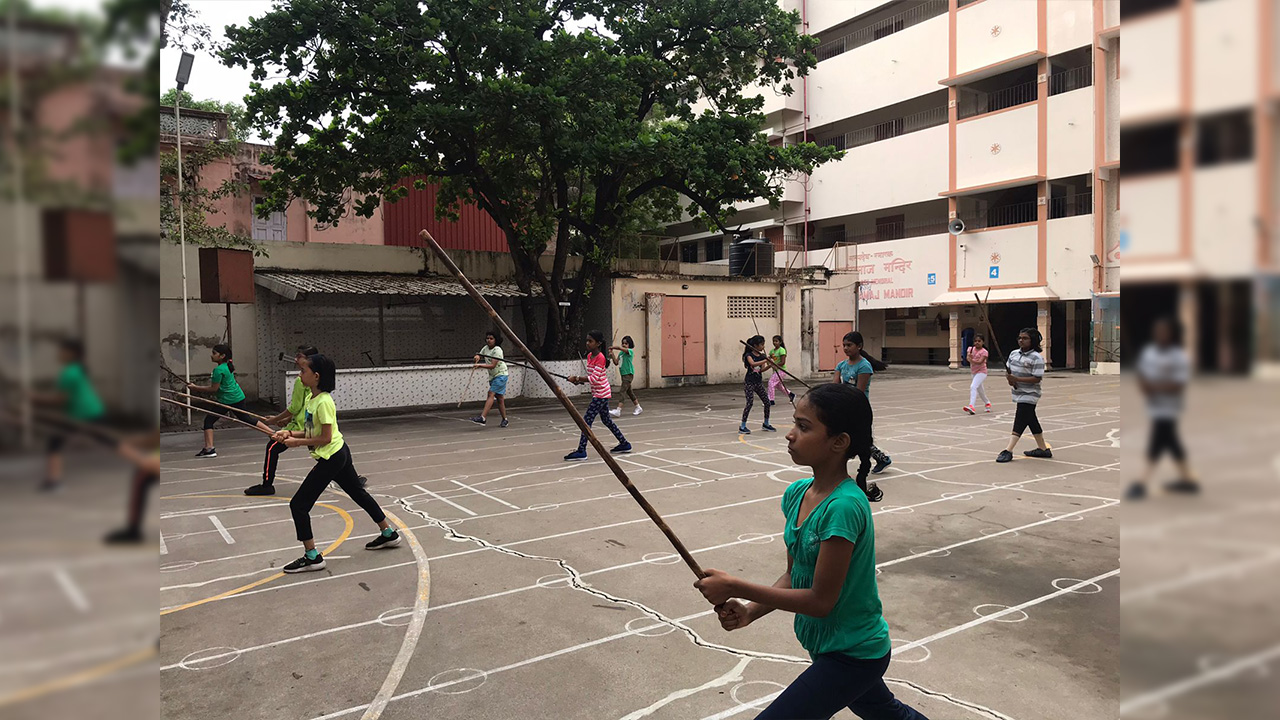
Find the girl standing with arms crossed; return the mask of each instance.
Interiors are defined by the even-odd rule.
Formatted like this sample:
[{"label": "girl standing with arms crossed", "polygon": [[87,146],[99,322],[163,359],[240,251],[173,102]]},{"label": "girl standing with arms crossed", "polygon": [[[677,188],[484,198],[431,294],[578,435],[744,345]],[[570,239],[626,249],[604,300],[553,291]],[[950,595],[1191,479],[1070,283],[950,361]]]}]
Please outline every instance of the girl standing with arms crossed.
[{"label": "girl standing with arms crossed", "polygon": [[[610,350],[618,353],[615,359],[619,366],[622,393],[633,402],[634,406],[633,416],[642,414],[642,409],[632,388],[634,373],[634,342],[631,336],[623,336],[621,347],[611,347]],[[622,404],[620,400],[619,406],[609,411],[613,417],[620,417]]]},{"label": "girl standing with arms crossed", "polygon": [[[569,376],[569,382],[579,385],[589,382],[592,394],[592,400],[584,416],[585,423],[590,427],[598,414],[602,422],[613,434],[620,443],[610,450],[611,454],[629,453],[632,447],[609,415],[609,401],[611,397],[611,389],[607,376],[608,359],[603,351],[604,337],[602,332],[593,330],[588,333],[586,344],[588,351],[587,366],[588,376]],[[565,461],[586,459],[587,435],[583,432],[577,450],[564,456]]]},{"label": "girl standing with arms crossed", "polygon": [[974,336],[974,343],[967,351],[966,358],[970,365],[972,376],[969,404],[962,409],[970,415],[976,414],[975,405],[979,397],[985,404],[985,412],[991,412],[991,403],[985,391],[985,382],[988,372],[987,362],[989,354],[984,345],[984,337],[979,334]]},{"label": "girl standing with arms crossed", "polygon": [[[237,411],[244,409],[245,397],[234,376],[235,370],[232,360],[232,351],[229,345],[219,344],[214,346],[211,351],[211,360],[215,365],[209,385],[188,384],[187,388],[192,392],[213,393],[217,402],[237,409],[237,410],[221,410],[251,425],[259,424],[253,416]],[[220,415],[206,414],[203,425],[204,437],[204,448],[194,457],[201,458],[217,458],[213,429]]]},{"label": "girl standing with arms crossed", "polygon": [[1041,336],[1038,330],[1028,327],[1020,331],[1018,338],[1019,349],[1010,353],[1006,363],[1006,379],[1011,388],[1012,398],[1016,406],[1015,420],[1011,437],[1007,448],[999,453],[997,463],[1009,463],[1013,458],[1012,452],[1026,428],[1030,428],[1038,447],[1024,452],[1024,456],[1036,458],[1053,458],[1052,453],[1043,436],[1043,432],[1036,415],[1037,404],[1042,394],[1041,383],[1045,370],[1045,361],[1041,353]]},{"label": "girl standing with arms crossed", "polygon": [[763,385],[762,376],[763,368],[770,363],[764,352],[764,336],[756,335],[748,340],[742,359],[746,372],[744,379],[744,391],[746,402],[738,432],[742,434],[751,434],[746,423],[754,401],[754,396],[758,395],[762,402],[764,415],[763,430],[773,432],[777,431],[770,423],[770,402]]},{"label": "girl standing with arms crossed", "polygon": [[324,355],[317,354],[305,358],[300,364],[302,382],[311,392],[306,402],[303,429],[298,431],[277,431],[275,438],[287,447],[308,447],[316,463],[294,495],[289,504],[295,525],[297,539],[304,545],[304,555],[283,568],[284,573],[299,573],[323,570],[327,564],[315,547],[309,513],[330,482],[334,482],[376,522],[382,534],[364,546],[371,550],[398,547],[401,542],[400,536],[390,525],[379,505],[360,484],[353,465],[351,453],[338,427],[335,404],[330,394],[336,385],[336,365]]},{"label": "girl standing with arms crossed", "polygon": [[[487,424],[487,416],[496,401],[502,418],[500,426],[504,428],[509,425],[505,405],[505,394],[509,373],[501,346],[502,338],[496,331],[491,331],[486,334],[486,345],[473,358],[474,363],[473,368],[483,368],[489,371],[490,384],[486,403],[480,415],[472,418],[472,422],[482,425]],[[486,362],[481,362],[481,358],[485,358]]]},{"label": "girl standing with arms crossed", "polygon": [[[716,611],[725,631],[741,629],[776,609],[795,613],[794,628],[799,643],[809,652],[813,663],[758,716],[756,720],[825,720],[845,707],[866,720],[927,720],[924,715],[895,698],[883,680],[892,655],[888,624],[884,619],[876,582],[875,531],[869,503],[881,494],[866,481],[870,460],[872,412],[867,396],[848,385],[826,384],[814,388],[795,405],[793,429],[787,434],[788,450],[794,463],[812,468],[814,477],[793,482],[783,494],[784,538],[787,549],[787,568],[772,585],[755,584],[711,568],[695,585],[712,605],[725,604]],[[854,458],[860,459],[856,479],[849,476],[848,462]]]},{"label": "girl standing with arms crossed", "polygon": [[[887,365],[873,358],[863,351],[864,339],[860,332],[854,330],[843,337],[843,350],[848,358],[837,365],[832,383],[853,385],[869,399],[869,384],[878,364],[880,370],[886,369]],[[891,458],[872,443],[869,452],[876,462],[871,472],[877,475],[893,463]]]},{"label": "girl standing with arms crossed", "polygon": [[785,369],[787,351],[784,344],[783,339],[779,334],[772,337],[774,348],[768,352],[770,363],[775,369],[769,380],[767,391],[769,405],[774,406],[775,388],[780,386],[788,395],[790,400],[794,405],[795,393],[789,391],[783,383],[781,370]]}]

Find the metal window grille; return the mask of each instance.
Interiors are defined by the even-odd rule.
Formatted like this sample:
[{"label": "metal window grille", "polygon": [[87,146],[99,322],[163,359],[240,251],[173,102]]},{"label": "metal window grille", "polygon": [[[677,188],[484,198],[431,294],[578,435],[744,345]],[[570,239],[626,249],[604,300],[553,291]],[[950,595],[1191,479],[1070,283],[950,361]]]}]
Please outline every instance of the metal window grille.
[{"label": "metal window grille", "polygon": [[816,51],[817,61],[821,62],[870,43],[885,36],[901,31],[948,12],[948,0],[930,0],[898,14],[861,28],[842,36],[821,44]]},{"label": "metal window grille", "polygon": [[777,318],[777,298],[773,296],[729,296],[728,301],[728,318]]},{"label": "metal window grille", "polygon": [[906,337],[906,321],[897,320],[899,321],[886,321],[885,326],[885,337]]}]

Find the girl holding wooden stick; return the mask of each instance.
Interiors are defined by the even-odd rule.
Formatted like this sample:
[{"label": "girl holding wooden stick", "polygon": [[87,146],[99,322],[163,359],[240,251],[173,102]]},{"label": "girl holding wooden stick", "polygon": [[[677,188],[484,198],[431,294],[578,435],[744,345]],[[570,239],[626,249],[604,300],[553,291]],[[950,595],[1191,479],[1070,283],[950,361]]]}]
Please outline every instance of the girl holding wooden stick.
[{"label": "girl holding wooden stick", "polygon": [[482,425],[487,424],[487,416],[496,402],[502,419],[499,427],[505,428],[509,425],[505,404],[505,396],[509,373],[501,346],[502,336],[496,331],[491,331],[486,334],[486,345],[474,357],[473,369],[487,369],[489,374],[489,387],[486,403],[480,415],[472,418],[472,422]]},{"label": "girl holding wooden stick", "polygon": [[[580,385],[589,383],[592,394],[592,400],[584,416],[584,420],[587,426],[591,426],[597,415],[603,423],[620,443],[610,450],[611,454],[629,453],[632,447],[609,415],[609,401],[611,397],[611,388],[607,375],[608,360],[604,350],[604,338],[602,332],[594,330],[589,332],[586,342],[588,353],[586,363],[588,376],[570,376],[568,381]],[[582,432],[577,450],[566,455],[565,460],[586,460],[587,435]]]},{"label": "girl holding wooden stick", "polygon": [[[217,344],[211,350],[211,360],[215,365],[209,385],[187,384],[187,388],[193,392],[213,393],[219,403],[234,408],[228,413],[241,420],[253,424],[256,420],[252,415],[242,412],[245,402],[245,395],[235,379],[235,371],[231,346],[224,344]],[[217,458],[213,430],[219,416],[207,413],[203,424],[204,444],[202,450],[194,457],[201,458]]]}]

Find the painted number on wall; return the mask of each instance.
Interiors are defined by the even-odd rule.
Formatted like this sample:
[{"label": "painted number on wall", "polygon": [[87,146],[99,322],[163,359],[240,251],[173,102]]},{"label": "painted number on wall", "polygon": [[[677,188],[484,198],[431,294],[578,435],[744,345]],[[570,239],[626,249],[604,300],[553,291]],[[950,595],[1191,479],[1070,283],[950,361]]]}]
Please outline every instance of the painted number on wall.
[{"label": "painted number on wall", "polygon": [[989,279],[999,279],[999,266],[990,266],[989,275]]},{"label": "painted number on wall", "polygon": [[928,285],[936,285],[936,273],[927,273],[927,281]]}]

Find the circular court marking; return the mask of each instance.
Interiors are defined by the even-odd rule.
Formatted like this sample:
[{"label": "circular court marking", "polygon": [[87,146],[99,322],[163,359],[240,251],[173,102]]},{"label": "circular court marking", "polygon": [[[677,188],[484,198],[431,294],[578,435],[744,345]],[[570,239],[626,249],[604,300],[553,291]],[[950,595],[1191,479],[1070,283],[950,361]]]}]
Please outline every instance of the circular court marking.
[{"label": "circular court marking", "polygon": [[685,481],[683,482],[676,483],[671,487],[676,488],[684,488],[697,487],[702,483],[698,482],[691,482]]},{"label": "circular court marking", "polygon": [[774,536],[760,533],[746,533],[741,535],[737,536],[737,541],[752,544],[763,544],[772,542],[774,540]]},{"label": "circular court marking", "polygon": [[573,477],[569,478],[562,478],[557,482],[566,483],[572,483],[583,482],[587,479],[584,477]]},{"label": "circular court marking", "polygon": [[1079,514],[1075,514],[1060,512],[1047,512],[1043,515],[1050,520],[1060,520],[1064,522],[1076,522],[1083,521],[1083,516]]},{"label": "circular court marking", "polygon": [[918,546],[909,548],[910,555],[920,555],[926,557],[941,558],[946,557],[951,555],[951,550],[945,549],[930,548],[926,546]]},{"label": "circular court marking", "polygon": [[[1201,672],[1211,672],[1219,668],[1228,662],[1229,658],[1214,654],[1207,654],[1199,658],[1196,663],[1198,668]],[[1270,667],[1265,663],[1261,663],[1248,670],[1243,669],[1234,675],[1243,675],[1247,672],[1259,679],[1267,679],[1270,675]]]},{"label": "circular court marking", "polygon": [[947,499],[972,500],[974,496],[967,493],[942,493],[940,498]]},{"label": "circular court marking", "polygon": [[[641,616],[628,621],[625,625],[625,629],[629,632],[646,637],[659,637],[676,631],[676,626],[669,624],[659,623],[655,626],[652,625],[657,622],[652,618],[647,616]],[[643,628],[638,631],[637,628]]]},{"label": "circular court marking", "polygon": [[441,518],[440,521],[445,525],[450,527],[461,523],[464,520],[461,518]]},{"label": "circular court marking", "polygon": [[[994,621],[1005,623],[1015,623],[1022,622],[1030,618],[1025,611],[1019,610],[1016,614],[1012,614],[997,618],[993,618]],[[987,617],[994,613],[987,613],[982,611],[983,608],[995,608],[994,612],[999,612],[1010,608],[1006,605],[994,604],[982,604],[973,608],[974,613],[980,617]],[[1019,613],[1022,617],[1016,617]]]},{"label": "circular court marking", "polygon": [[[785,690],[786,686],[772,681],[750,681],[736,684],[730,691],[731,698],[741,706],[746,705],[768,695],[772,689]],[[765,686],[764,691],[757,694],[753,692],[754,697],[746,700],[739,697],[739,693],[745,688],[752,686]]]},{"label": "circular court marking", "polygon": [[879,511],[886,514],[893,514],[891,513],[901,512],[905,514],[909,514],[914,513],[914,508],[903,506],[883,506]]},{"label": "circular court marking", "polygon": [[176,572],[184,571],[196,567],[199,563],[195,561],[181,561],[160,566],[159,571],[163,573]]},{"label": "circular court marking", "polygon": [[571,577],[563,574],[551,574],[539,578],[535,581],[535,585],[542,588],[552,589],[560,587],[571,587]]},{"label": "circular court marking", "polygon": [[[196,651],[187,655],[177,664],[185,670],[202,670],[214,668],[229,664],[240,657],[242,651],[236,648],[225,646],[220,646]],[[208,660],[203,660],[198,656],[202,656]]]},{"label": "circular court marking", "polygon": [[409,625],[411,621],[414,608],[410,607],[397,607],[383,612],[377,617],[377,622],[388,627],[401,627]]},{"label": "circular court marking", "polygon": [[1167,717],[1170,711],[1170,707],[1167,702],[1162,700],[1154,704],[1141,707],[1137,710],[1126,713],[1126,717],[1136,720],[1157,720]]},{"label": "circular court marking", "polygon": [[613,499],[628,497],[631,494],[627,492],[616,492],[608,495],[607,497]]},{"label": "circular court marking", "polygon": [[[901,655],[893,654],[892,659],[893,662],[915,663],[923,663],[931,658],[931,649],[926,645],[914,647],[910,650],[906,651]],[[923,656],[907,658],[903,655],[914,653],[914,651],[923,651]],[[890,643],[898,643],[907,644],[911,641],[900,639],[892,639]]]},{"label": "circular court marking", "polygon": [[979,532],[984,536],[990,537],[990,536],[1003,533],[1006,537],[1017,537],[1020,533],[1016,530],[1008,530],[1001,528],[984,528]]},{"label": "circular court marking", "polygon": [[[1088,595],[1102,593],[1102,587],[1098,584],[1094,582],[1090,582],[1071,591],[1073,594],[1084,594]],[[1058,590],[1065,590],[1082,582],[1082,579],[1070,578],[1057,578],[1051,583],[1054,588]]]},{"label": "circular court marking", "polygon": [[[481,670],[469,668],[456,668],[439,673],[431,678],[428,683],[430,688],[440,684],[454,683],[445,688],[436,688],[431,691],[444,694],[453,695],[468,693],[484,685],[487,680],[488,673]],[[473,683],[477,679],[479,683]]]},{"label": "circular court marking", "polygon": [[440,479],[441,482],[446,482],[456,480],[464,480],[469,478],[469,475],[463,474],[458,475],[452,475],[441,478]]},{"label": "circular court marking", "polygon": [[520,472],[532,471],[541,469],[541,466],[522,466],[517,468],[517,471]]},{"label": "circular court marking", "polygon": [[676,554],[663,552],[647,553],[642,557],[642,561],[650,564],[661,565],[667,565],[674,564],[680,561],[680,556]]},{"label": "circular court marking", "polygon": [[539,504],[532,505],[525,509],[539,512],[543,512],[553,510],[559,508],[559,504],[549,503],[545,503]]},{"label": "circular court marking", "polygon": [[172,540],[177,540],[184,539],[188,535],[185,533],[175,533],[170,535],[168,534],[164,535],[164,539],[167,541]]}]

